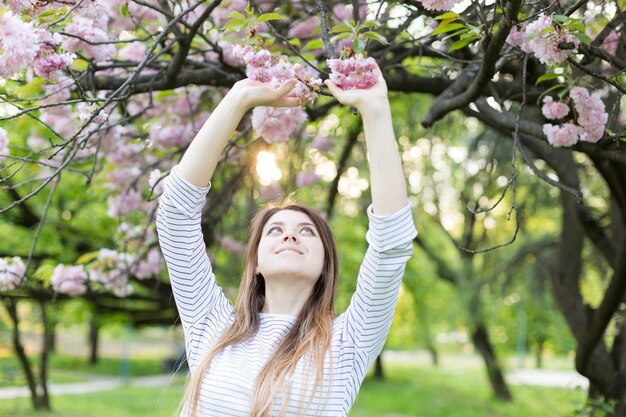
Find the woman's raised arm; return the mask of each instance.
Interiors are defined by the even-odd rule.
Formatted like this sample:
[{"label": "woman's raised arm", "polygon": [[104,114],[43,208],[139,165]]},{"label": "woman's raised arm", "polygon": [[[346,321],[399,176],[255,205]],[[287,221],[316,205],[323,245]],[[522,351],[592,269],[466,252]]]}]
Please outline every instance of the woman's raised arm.
[{"label": "woman's raised arm", "polygon": [[332,94],[343,104],[353,106],[358,110],[362,117],[370,168],[371,191],[373,208],[375,215],[382,216],[394,213],[407,205],[407,196],[406,183],[393,129],[391,111],[387,93],[387,87],[381,72],[377,66],[376,71],[379,77],[378,82],[369,89],[343,90],[329,81],[325,81]]},{"label": "woman's raised arm", "polygon": [[181,159],[177,171],[180,177],[193,184],[202,187],[207,186],[214,172],[222,152],[232,134],[240,122],[243,116],[250,108],[258,106],[265,106],[282,107],[295,106],[299,104],[298,98],[289,93],[295,84],[296,80],[290,80],[278,89],[274,89],[267,83],[262,83],[248,79],[244,79],[237,82],[215,109],[196,136]]}]

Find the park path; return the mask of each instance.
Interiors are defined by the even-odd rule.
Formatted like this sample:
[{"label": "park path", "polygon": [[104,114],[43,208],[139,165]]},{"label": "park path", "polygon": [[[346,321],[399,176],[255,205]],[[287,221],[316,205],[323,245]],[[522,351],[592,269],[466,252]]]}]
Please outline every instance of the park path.
[{"label": "park path", "polygon": [[[126,379],[118,377],[98,377],[88,381],[72,383],[49,383],[49,390],[51,395],[82,394],[109,390],[124,386],[139,387],[165,387],[172,383],[174,378],[179,378],[169,374],[152,376],[136,377]],[[588,388],[588,380],[574,371],[542,370],[517,370],[507,373],[507,382],[517,385],[542,386],[569,388],[575,388],[579,387],[584,389]],[[0,388],[0,400],[22,397],[29,397],[30,393],[27,387],[12,387],[10,388]]]},{"label": "park path", "polygon": [[[139,387],[165,387],[172,383],[175,377],[171,374],[127,378],[115,377],[97,377],[87,381],[71,383],[50,383],[48,387],[50,394],[54,396],[70,394],[80,394],[97,392],[109,390],[124,386]],[[0,400],[24,397],[30,397],[30,390],[26,387],[10,387],[8,388],[0,388]]]}]

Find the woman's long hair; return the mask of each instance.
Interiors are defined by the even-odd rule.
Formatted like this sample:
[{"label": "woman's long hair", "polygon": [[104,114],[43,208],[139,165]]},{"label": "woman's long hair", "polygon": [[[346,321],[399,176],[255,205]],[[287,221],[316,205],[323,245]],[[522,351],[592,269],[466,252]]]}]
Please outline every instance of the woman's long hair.
[{"label": "woman's long hair", "polygon": [[[195,417],[198,407],[200,391],[203,379],[215,355],[226,347],[240,343],[253,338],[259,329],[259,314],[263,309],[265,301],[265,282],[263,276],[254,273],[258,262],[258,246],[261,239],[263,228],[272,215],[282,210],[291,210],[301,212],[309,216],[318,232],[324,248],[324,262],[321,275],[314,285],[310,296],[301,310],[292,329],[278,345],[258,375],[251,403],[250,417],[269,417],[279,389],[281,394],[281,415],[288,407],[290,392],[286,379],[294,373],[298,361],[306,355],[310,357],[309,370],[316,369],[316,375],[305,405],[303,405],[303,397],[299,399],[301,409],[309,406],[323,380],[325,357],[330,350],[338,269],[338,261],[336,243],[329,226],[322,216],[313,210],[289,201],[284,203],[268,205],[260,209],[251,220],[249,232],[249,242],[246,253],[246,261],[235,307],[233,324],[224,333],[203,359],[191,376],[180,407],[191,410],[190,416]],[[302,391],[303,395],[307,391],[305,386]]]}]

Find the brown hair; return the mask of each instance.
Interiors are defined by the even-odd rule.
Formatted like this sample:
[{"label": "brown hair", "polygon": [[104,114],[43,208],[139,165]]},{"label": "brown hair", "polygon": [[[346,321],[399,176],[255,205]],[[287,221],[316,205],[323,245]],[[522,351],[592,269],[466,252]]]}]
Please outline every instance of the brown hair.
[{"label": "brown hair", "polygon": [[298,211],[308,215],[318,232],[324,248],[324,262],[321,275],[314,285],[310,296],[302,308],[293,327],[280,343],[258,374],[256,387],[252,397],[249,417],[269,417],[279,386],[282,394],[281,414],[287,409],[290,393],[286,380],[295,370],[298,361],[306,355],[310,354],[309,370],[316,369],[316,376],[305,405],[300,397],[300,410],[309,406],[323,379],[325,355],[330,351],[338,266],[338,260],[336,243],[328,224],[322,216],[315,211],[292,201],[287,201],[280,204],[266,205],[255,214],[251,221],[249,231],[249,242],[246,253],[246,261],[235,306],[233,323],[209,351],[190,378],[181,405],[190,407],[191,416],[195,416],[198,407],[201,384],[212,360],[218,352],[228,346],[240,343],[253,338],[259,329],[259,314],[263,309],[265,301],[265,282],[263,277],[255,272],[258,259],[258,247],[265,224],[277,211],[288,210]]}]

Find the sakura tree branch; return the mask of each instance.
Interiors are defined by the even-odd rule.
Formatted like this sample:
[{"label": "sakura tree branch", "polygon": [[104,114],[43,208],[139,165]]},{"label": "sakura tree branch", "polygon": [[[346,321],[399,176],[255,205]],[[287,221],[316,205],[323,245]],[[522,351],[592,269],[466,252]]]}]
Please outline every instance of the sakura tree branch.
[{"label": "sakura tree branch", "polygon": [[316,0],[318,7],[318,12],[320,16],[321,30],[321,35],[325,48],[326,54],[328,59],[332,59],[336,58],[335,52],[330,39],[328,24],[328,9],[324,1],[325,0]]},{"label": "sakura tree branch", "polygon": [[612,85],[619,91],[623,94],[626,94],[626,89],[616,82],[607,78],[600,74],[597,74],[580,64],[575,60],[571,58],[567,58],[568,62],[587,74],[593,77],[601,80],[607,83]]},{"label": "sakura tree branch", "polygon": [[500,26],[498,30],[491,40],[487,44],[482,63],[476,75],[468,87],[461,93],[452,97],[447,97],[437,98],[430,110],[422,122],[423,127],[429,127],[446,114],[454,110],[464,107],[477,98],[482,92],[491,79],[495,71],[496,62],[500,56],[500,53],[521,6],[522,0],[510,0],[506,6],[504,15],[500,20]]}]

